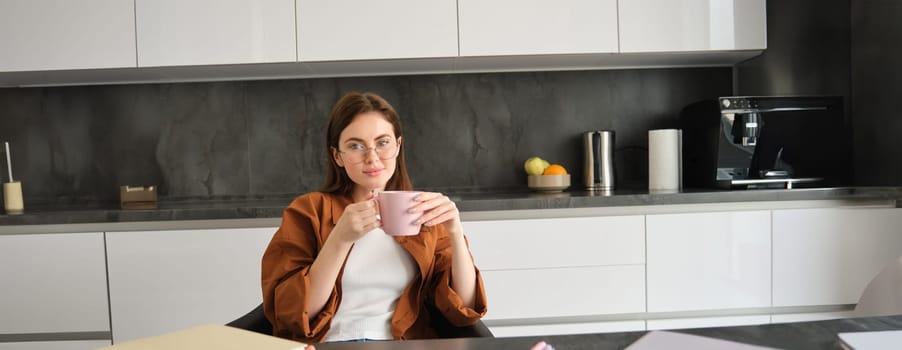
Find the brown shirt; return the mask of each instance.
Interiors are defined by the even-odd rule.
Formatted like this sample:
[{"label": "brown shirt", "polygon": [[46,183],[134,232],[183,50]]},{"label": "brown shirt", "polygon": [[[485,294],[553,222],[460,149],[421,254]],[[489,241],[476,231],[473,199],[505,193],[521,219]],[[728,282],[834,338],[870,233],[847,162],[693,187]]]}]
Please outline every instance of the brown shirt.
[{"label": "brown shirt", "polygon": [[[264,313],[273,326],[274,336],[310,343],[322,342],[330,327],[331,321],[341,303],[341,272],[338,277],[330,297],[320,313],[312,317],[305,312],[308,303],[307,292],[311,282],[308,276],[309,269],[347,205],[354,203],[350,197],[314,192],[297,197],[284,212],[281,226],[273,237],[262,258],[262,284]],[[417,274],[401,295],[391,320],[391,334],[396,339],[435,338],[435,332],[430,325],[429,314],[426,310],[426,302],[430,300],[452,325],[463,326],[475,324],[486,312],[486,296],[481,276],[477,268],[477,293],[474,308],[466,307],[450,285],[451,243],[447,233],[442,224],[430,227],[424,226],[417,236],[398,236],[394,238],[414,259],[418,268]]]}]

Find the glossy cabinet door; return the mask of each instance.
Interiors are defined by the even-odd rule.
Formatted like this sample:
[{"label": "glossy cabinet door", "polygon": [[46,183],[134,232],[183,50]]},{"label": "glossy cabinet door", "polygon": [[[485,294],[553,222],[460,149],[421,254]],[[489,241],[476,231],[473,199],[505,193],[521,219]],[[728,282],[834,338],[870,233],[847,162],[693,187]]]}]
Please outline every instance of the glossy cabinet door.
[{"label": "glossy cabinet door", "polygon": [[771,307],[771,220],[769,211],[743,211],[739,212],[721,212],[647,215],[647,264],[648,312],[670,312],[742,308]]},{"label": "glossy cabinet door", "polygon": [[136,67],[135,47],[134,6],[133,0],[5,0],[0,2],[0,72]]},{"label": "glossy cabinet door", "polygon": [[109,274],[110,304],[114,344],[149,336],[154,336],[178,330],[210,323],[225,324],[247,313],[262,302],[260,279],[262,254],[277,228],[247,228],[243,229],[219,229],[172,231],[109,232],[106,237]]},{"label": "glossy cabinet door", "polygon": [[[644,328],[644,322],[595,322],[586,320],[604,315],[641,313],[645,312],[645,270],[644,217],[640,215],[623,216],[511,220],[467,221],[463,223],[473,257],[483,276],[490,307],[485,319],[487,325],[501,336],[522,336],[539,334],[553,330],[559,334],[589,333],[610,330],[635,330]],[[523,320],[533,320],[527,325],[516,323]]]},{"label": "glossy cabinet door", "polygon": [[135,0],[138,62],[139,67],[252,63],[291,62],[296,60],[294,0]]},{"label": "glossy cabinet door", "polygon": [[854,312],[850,310],[850,311],[817,312],[807,313],[783,314],[775,314],[771,315],[771,323],[779,323],[802,322],[814,321],[855,317]]},{"label": "glossy cabinet door", "polygon": [[773,252],[774,276],[773,295],[774,306],[790,306],[856,304],[866,286],[884,267],[902,254],[902,208],[818,208],[814,209],[795,209],[775,210],[773,214],[774,233]]},{"label": "glossy cabinet door", "polygon": [[645,312],[644,281],[645,269],[643,265],[624,265],[622,266],[601,266],[577,267],[562,269],[532,269],[493,271],[483,271],[482,274],[490,307],[485,319],[490,320],[591,316]]},{"label": "glossy cabinet door", "polygon": [[66,340],[65,333],[86,332],[110,332],[107,296],[103,233],[91,233],[28,234],[0,236],[0,316],[0,334],[59,333],[54,339]]},{"label": "glossy cabinet door", "polygon": [[529,0],[495,0],[491,1],[471,0],[458,0],[460,36],[460,56],[518,55],[557,54],[605,53],[618,51],[617,0],[575,0],[553,1]]},{"label": "glossy cabinet door", "polygon": [[537,219],[477,221],[467,221],[463,223],[469,242],[471,252],[476,260],[477,266],[482,270],[506,270],[530,268],[554,268],[592,266],[627,265],[645,264],[644,215],[625,216]]},{"label": "glossy cabinet door", "polygon": [[766,0],[619,0],[620,51],[624,53],[639,52],[670,52],[736,50],[761,50],[766,48]]},{"label": "glossy cabinet door", "polygon": [[457,36],[457,13],[455,0],[433,0],[427,1],[413,0],[376,1],[358,0],[297,0],[297,56],[299,61],[327,61],[443,57],[454,57],[458,55]]}]

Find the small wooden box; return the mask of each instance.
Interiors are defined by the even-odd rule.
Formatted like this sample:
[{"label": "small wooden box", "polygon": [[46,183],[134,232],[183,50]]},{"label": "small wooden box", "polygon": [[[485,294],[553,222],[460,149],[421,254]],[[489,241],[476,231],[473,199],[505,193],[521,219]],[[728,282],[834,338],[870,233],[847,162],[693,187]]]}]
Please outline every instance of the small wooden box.
[{"label": "small wooden box", "polygon": [[157,186],[120,186],[120,207],[123,209],[157,209]]}]

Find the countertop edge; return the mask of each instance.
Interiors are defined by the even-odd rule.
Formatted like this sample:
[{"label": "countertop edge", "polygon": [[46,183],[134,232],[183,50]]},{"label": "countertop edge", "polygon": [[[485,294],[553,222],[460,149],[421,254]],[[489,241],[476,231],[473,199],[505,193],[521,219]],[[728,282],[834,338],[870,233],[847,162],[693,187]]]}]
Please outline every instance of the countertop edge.
[{"label": "countertop edge", "polygon": [[31,234],[80,233],[87,232],[110,232],[143,231],[184,230],[213,229],[230,229],[270,227],[277,228],[281,222],[281,218],[243,218],[241,219],[184,220],[145,221],[123,222],[89,223],[65,224],[41,224],[0,226],[0,235]]},{"label": "countertop edge", "polygon": [[[895,208],[900,205],[895,196],[867,196],[829,197],[803,200],[763,200],[664,204],[581,206],[558,206],[496,210],[474,210],[464,205],[459,205],[462,221],[512,220],[556,218],[642,215],[703,212],[770,210],[818,208]],[[166,215],[150,215],[151,219],[141,220],[101,222],[67,222],[12,224],[0,224],[0,235],[55,233],[179,230],[257,228],[269,227],[276,228],[281,224],[281,208],[259,209],[249,210],[245,208],[213,208],[181,209],[192,213],[182,213],[173,219]],[[250,213],[248,217],[233,217],[236,212]],[[211,213],[214,218],[204,218],[203,215]],[[262,212],[267,217],[254,217]],[[505,199],[490,199],[487,201],[502,201]],[[479,202],[463,199],[464,202]]]}]

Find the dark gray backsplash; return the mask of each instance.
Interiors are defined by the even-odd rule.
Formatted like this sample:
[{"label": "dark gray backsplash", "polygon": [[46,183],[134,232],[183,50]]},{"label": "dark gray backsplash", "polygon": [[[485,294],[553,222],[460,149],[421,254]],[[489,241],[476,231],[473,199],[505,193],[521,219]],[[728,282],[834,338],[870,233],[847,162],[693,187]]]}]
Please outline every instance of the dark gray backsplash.
[{"label": "dark gray backsplash", "polygon": [[768,48],[763,55],[737,65],[737,93],[745,95],[763,94],[828,95],[843,96],[852,127],[854,170],[854,184],[870,186],[902,186],[902,117],[902,111],[895,105],[899,99],[897,86],[902,85],[902,46],[898,45],[902,37],[902,23],[897,20],[902,14],[902,2],[891,0],[853,1],[847,0],[813,0],[791,1],[769,0],[767,4]]},{"label": "dark gray backsplash", "polygon": [[902,185],[902,111],[899,107],[900,95],[899,91],[902,84],[902,24],[899,20],[902,15],[902,2],[886,0],[852,1],[852,67],[851,71],[853,108],[856,149],[856,177],[862,184],[873,185]]},{"label": "dark gray backsplash", "polygon": [[850,91],[849,67],[850,63],[850,33],[849,0],[768,0],[767,5],[767,48],[763,54],[737,65],[737,95],[826,95],[843,96],[848,111]]},{"label": "dark gray backsplash", "polygon": [[582,167],[581,131],[600,129],[616,130],[616,173],[621,186],[643,187],[647,178],[647,129],[676,126],[677,113],[684,105],[702,99],[732,94],[731,68],[694,68],[603,71],[542,72],[378,77],[263,81],[0,89],[0,140],[11,141],[14,173],[23,182],[26,201],[44,203],[118,200],[118,185],[160,185],[164,199],[278,196],[288,196],[316,189],[322,184],[324,164],[324,131],[331,105],[346,91],[374,91],[392,102],[402,117],[409,170],[416,187],[445,190],[496,189],[525,189],[526,178],[521,164],[533,154],[563,165],[573,174],[573,188],[580,188]]}]

